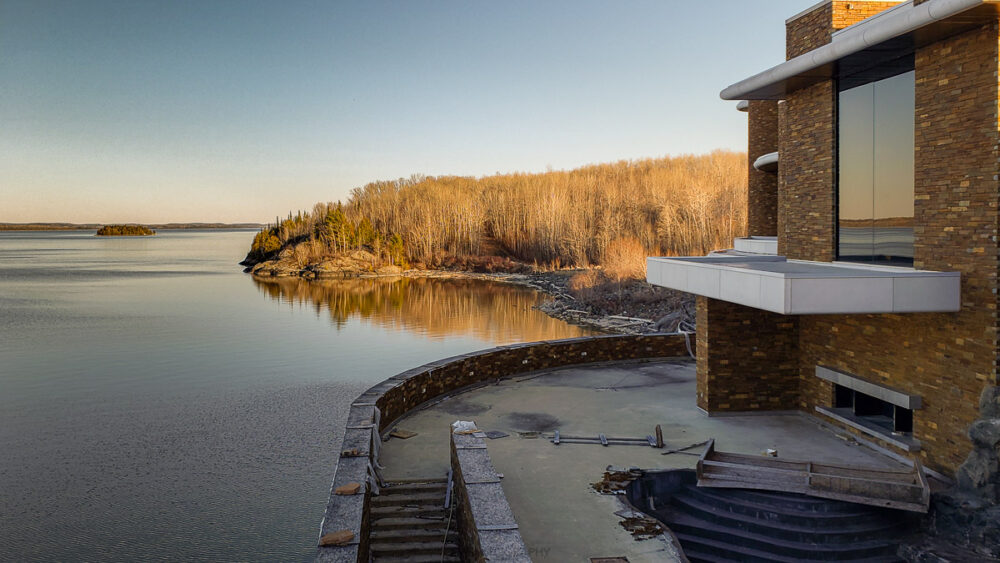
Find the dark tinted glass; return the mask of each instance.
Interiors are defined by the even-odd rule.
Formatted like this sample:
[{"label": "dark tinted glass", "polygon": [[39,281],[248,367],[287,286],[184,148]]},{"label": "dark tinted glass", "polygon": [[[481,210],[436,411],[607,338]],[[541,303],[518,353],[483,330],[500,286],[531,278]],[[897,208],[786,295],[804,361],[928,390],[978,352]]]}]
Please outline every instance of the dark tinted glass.
[{"label": "dark tinted glass", "polygon": [[841,260],[910,265],[913,259],[914,73],[912,71],[840,91],[838,114],[838,253]]}]

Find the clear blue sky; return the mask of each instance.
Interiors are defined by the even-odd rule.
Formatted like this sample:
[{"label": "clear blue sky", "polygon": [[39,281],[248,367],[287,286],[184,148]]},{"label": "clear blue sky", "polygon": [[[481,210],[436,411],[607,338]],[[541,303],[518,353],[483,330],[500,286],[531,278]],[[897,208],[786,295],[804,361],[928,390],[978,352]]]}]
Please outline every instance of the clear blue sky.
[{"label": "clear blue sky", "polygon": [[709,151],[718,148],[745,150],[746,117],[717,96],[723,87],[784,60],[784,21],[816,0],[616,1],[435,1],[417,2],[89,1],[1,0],[0,5],[0,222],[65,221],[77,222],[266,221],[278,214],[345,197],[350,189],[373,180],[420,175],[484,175],[502,172],[571,168],[590,163]]}]

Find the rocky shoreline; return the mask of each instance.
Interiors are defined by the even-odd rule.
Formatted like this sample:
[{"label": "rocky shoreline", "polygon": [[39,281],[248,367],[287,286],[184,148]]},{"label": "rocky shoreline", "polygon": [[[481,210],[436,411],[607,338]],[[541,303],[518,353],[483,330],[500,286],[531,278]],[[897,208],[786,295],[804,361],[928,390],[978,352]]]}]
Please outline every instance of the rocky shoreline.
[{"label": "rocky shoreline", "polygon": [[309,280],[332,280],[354,278],[380,278],[403,277],[412,278],[475,279],[513,284],[531,288],[546,294],[551,298],[535,307],[553,318],[606,333],[623,334],[641,334],[674,330],[679,322],[684,321],[693,326],[693,304],[690,299],[671,291],[653,287],[641,280],[630,280],[616,284],[611,288],[589,288],[585,295],[572,291],[570,281],[575,275],[588,270],[562,270],[522,273],[492,272],[488,273],[451,270],[403,269],[396,266],[372,267],[373,257],[365,251],[357,251],[336,260],[298,266],[287,259],[248,264],[244,271],[262,279],[281,277],[299,277]]}]

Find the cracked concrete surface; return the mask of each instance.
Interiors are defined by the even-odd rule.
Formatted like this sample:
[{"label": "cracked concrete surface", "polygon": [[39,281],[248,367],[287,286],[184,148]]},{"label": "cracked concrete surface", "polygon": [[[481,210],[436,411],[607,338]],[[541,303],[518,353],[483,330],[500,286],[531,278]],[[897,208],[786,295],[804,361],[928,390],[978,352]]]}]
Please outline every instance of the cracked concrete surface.
[{"label": "cracked concrete surface", "polygon": [[577,444],[553,445],[546,437],[522,438],[517,432],[558,430],[565,436],[646,437],[660,423],[668,450],[715,437],[718,450],[755,454],[774,447],[782,457],[877,467],[900,467],[896,462],[870,449],[850,443],[801,414],[708,417],[695,407],[695,365],[691,360],[663,360],[568,367],[512,377],[495,384],[461,393],[397,421],[396,426],[419,433],[408,440],[392,439],[383,445],[381,459],[388,480],[443,475],[449,470],[449,424],[458,419],[475,420],[480,430],[499,430],[510,433],[509,437],[486,441],[495,468],[504,475],[502,485],[533,561],[587,561],[592,557],[626,556],[630,562],[677,560],[670,545],[660,539],[636,541],[621,526],[615,513],[623,508],[621,497],[598,495],[589,486],[600,479],[607,465],[649,468],[694,468],[696,455],[661,455],[661,450],[648,447]]}]

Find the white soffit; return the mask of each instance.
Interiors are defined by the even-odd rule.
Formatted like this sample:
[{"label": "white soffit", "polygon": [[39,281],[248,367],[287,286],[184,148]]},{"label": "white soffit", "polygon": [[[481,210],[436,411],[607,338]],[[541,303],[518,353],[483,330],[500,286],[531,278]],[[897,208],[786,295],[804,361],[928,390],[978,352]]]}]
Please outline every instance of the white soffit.
[{"label": "white soffit", "polygon": [[952,312],[960,310],[960,274],[956,272],[937,272],[895,267],[869,266],[858,264],[790,260],[782,256],[757,256],[647,257],[647,281],[651,284],[786,315],[809,314],[834,314]]}]

